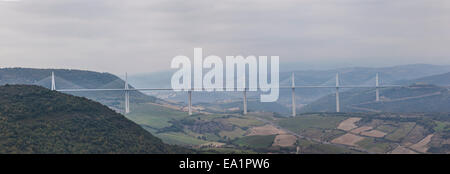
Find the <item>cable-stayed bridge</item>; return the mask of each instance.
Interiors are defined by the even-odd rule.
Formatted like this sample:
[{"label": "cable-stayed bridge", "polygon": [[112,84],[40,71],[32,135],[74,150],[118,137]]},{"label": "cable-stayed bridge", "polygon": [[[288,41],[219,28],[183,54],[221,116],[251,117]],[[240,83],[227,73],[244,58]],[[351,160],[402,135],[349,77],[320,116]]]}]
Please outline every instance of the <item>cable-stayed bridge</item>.
[{"label": "cable-stayed bridge", "polygon": [[[291,79],[292,84],[289,86],[278,86],[279,89],[292,89],[292,116],[296,116],[296,100],[295,91],[298,87],[299,89],[310,88],[324,88],[335,89],[336,103],[336,112],[340,112],[340,100],[339,96],[340,92],[340,89],[353,88],[372,88],[376,90],[374,98],[376,102],[380,102],[380,93],[379,89],[384,88],[403,87],[400,85],[380,85],[380,79],[378,73],[375,76],[375,85],[341,85],[339,77],[339,73],[336,74],[335,79],[335,85],[299,85],[301,86],[295,84],[295,76],[292,72]],[[51,90],[62,92],[96,92],[113,91],[117,91],[124,92],[124,111],[127,115],[130,111],[130,97],[129,95],[130,91],[181,91],[181,89],[163,88],[129,88],[127,75],[125,75],[125,84],[124,88],[115,88],[93,89],[57,89],[54,72],[52,72],[51,77]],[[200,89],[194,88],[186,91],[188,94],[188,114],[192,115],[193,112],[192,107],[192,92],[205,90],[209,90],[206,88],[202,88]],[[247,88],[233,88],[233,90],[238,90],[242,91],[243,99],[243,114],[246,115],[247,113],[247,92],[251,89]],[[226,92],[228,88],[223,88],[223,92]]]}]

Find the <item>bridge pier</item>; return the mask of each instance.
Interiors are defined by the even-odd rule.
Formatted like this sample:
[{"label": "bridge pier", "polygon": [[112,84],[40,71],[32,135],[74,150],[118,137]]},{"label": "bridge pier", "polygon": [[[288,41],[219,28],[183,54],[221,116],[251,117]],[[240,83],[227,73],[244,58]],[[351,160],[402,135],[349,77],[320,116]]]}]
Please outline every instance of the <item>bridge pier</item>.
[{"label": "bridge pier", "polygon": [[128,83],[127,74],[126,72],[125,79],[125,89],[124,87],[125,91],[125,114],[128,114],[130,112],[129,103],[129,90]]},{"label": "bridge pier", "polygon": [[336,76],[336,112],[340,112],[340,106],[339,91],[339,73],[337,73]]},{"label": "bridge pier", "polygon": [[56,84],[55,79],[54,72],[52,72],[51,79],[51,90],[54,91],[56,90]]},{"label": "bridge pier", "polygon": [[244,87],[243,96],[243,114],[246,115],[247,115],[247,99],[246,90]]},{"label": "bridge pier", "polygon": [[192,90],[189,90],[188,93],[188,114],[191,115],[192,115]]},{"label": "bridge pier", "polygon": [[291,79],[292,83],[292,117],[295,117],[296,115],[296,108],[295,93],[295,77],[293,72],[292,75],[292,81]]},{"label": "bridge pier", "polygon": [[379,102],[380,101],[379,90],[379,75],[377,72],[376,77],[376,102]]}]

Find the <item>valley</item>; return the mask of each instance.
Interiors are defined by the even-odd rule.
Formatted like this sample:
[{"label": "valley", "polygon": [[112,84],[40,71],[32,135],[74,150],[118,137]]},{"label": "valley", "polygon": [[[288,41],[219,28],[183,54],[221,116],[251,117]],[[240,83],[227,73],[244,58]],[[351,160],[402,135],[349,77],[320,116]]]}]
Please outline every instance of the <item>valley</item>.
[{"label": "valley", "polygon": [[[131,92],[131,112],[123,116],[139,125],[148,132],[160,139],[165,143],[193,149],[199,153],[316,153],[450,153],[449,92],[447,87],[424,83],[422,81],[445,83],[448,74],[437,74],[424,70],[424,74],[433,74],[430,76],[408,75],[408,82],[402,82],[392,76],[389,81],[408,84],[404,87],[381,89],[381,102],[374,102],[375,90],[346,90],[341,93],[342,113],[335,113],[334,95],[323,91],[319,94],[311,90],[299,90],[297,98],[300,102],[296,117],[290,117],[289,97],[283,96],[287,91],[280,90],[280,102],[272,103],[260,103],[256,97],[258,93],[249,93],[248,105],[249,115],[243,115],[241,93],[237,92],[223,93],[213,93],[203,92],[193,93],[193,115],[187,114],[186,94],[178,91],[176,96],[167,92],[155,93],[153,97],[137,91]],[[13,69],[0,69],[0,84],[26,84],[50,87],[49,74],[54,71],[56,75],[57,88],[123,88],[125,82],[118,77],[111,74],[88,71],[48,69],[11,68]],[[101,103],[121,114],[124,107],[123,92],[71,92],[67,94],[84,97]],[[373,70],[351,69],[352,72],[363,72],[364,78],[369,78]],[[318,81],[328,78],[328,72],[315,73]],[[322,96],[308,102],[304,100],[308,95],[315,96]],[[401,74],[405,71],[388,70],[394,74]],[[446,67],[440,67],[434,71],[444,71]],[[159,98],[161,93],[172,97]]]},{"label": "valley", "polygon": [[[436,152],[449,153],[450,118],[448,114],[420,114],[414,113],[404,114],[382,113],[315,113],[301,114],[295,117],[283,117],[277,116],[272,113],[250,113],[245,116],[236,113],[222,114],[195,114],[191,116],[181,111],[174,113],[163,115],[159,112],[154,112],[159,114],[150,115],[136,107],[127,117],[136,122],[163,140],[168,143],[181,145],[204,151],[208,151],[232,153],[240,153],[244,152],[249,153],[399,153],[399,149],[406,149],[410,153],[431,153]],[[148,120],[135,119],[144,117]]]}]

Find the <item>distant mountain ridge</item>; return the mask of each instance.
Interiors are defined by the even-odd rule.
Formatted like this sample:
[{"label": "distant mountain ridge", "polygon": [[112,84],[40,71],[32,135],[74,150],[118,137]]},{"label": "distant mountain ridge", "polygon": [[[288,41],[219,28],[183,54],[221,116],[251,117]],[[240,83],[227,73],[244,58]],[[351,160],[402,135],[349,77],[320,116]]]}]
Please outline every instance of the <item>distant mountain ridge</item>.
[{"label": "distant mountain ridge", "polygon": [[[125,82],[115,75],[108,73],[102,73],[90,71],[63,69],[46,69],[24,68],[0,68],[0,85],[11,84],[16,84],[37,85],[49,88],[51,87],[51,75],[53,71],[55,75],[56,89],[79,89],[83,88],[90,89],[100,89],[104,88],[119,89],[123,89],[125,86]],[[117,91],[108,91],[104,92],[66,92],[73,95],[86,97],[100,102],[108,106],[116,108],[122,108],[124,95],[123,92]],[[130,94],[131,102],[154,102],[158,100],[156,97],[148,96],[138,91],[132,91]],[[128,88],[134,88],[130,84]]]},{"label": "distant mountain ridge", "polygon": [[[439,65],[415,64],[413,65],[406,65],[389,67],[375,68],[357,67],[326,70],[295,71],[296,85],[324,85],[331,86],[335,84],[335,74],[339,72],[341,85],[366,85],[370,86],[375,85],[375,74],[379,72],[381,85],[398,84],[402,85],[406,84],[408,85],[418,82],[435,82],[439,84],[447,83],[449,77],[441,74],[450,72],[450,66]],[[0,84],[34,84],[44,86],[49,88],[51,83],[50,73],[55,71],[57,89],[66,88],[117,88],[119,89],[124,87],[124,81],[114,75],[107,73],[100,73],[88,71],[72,70],[46,69],[14,68],[5,68],[0,70]],[[242,99],[242,93],[238,92],[195,92],[193,95],[193,104],[200,104],[209,103],[213,106],[219,105],[228,106],[232,109],[240,106]],[[130,84],[139,84],[139,87],[170,87],[170,78],[173,71],[168,71],[146,75],[130,76]],[[119,109],[123,107],[123,92],[71,92],[72,95],[83,96],[98,101],[110,107]],[[334,93],[334,89],[309,89],[305,88],[296,90],[296,98],[299,109],[307,104],[312,104],[321,98]],[[272,107],[265,107],[257,105],[249,105],[249,110],[256,111],[276,112],[285,114],[290,113],[291,95],[291,90],[280,90],[280,94],[278,102]],[[183,103],[187,103],[187,96],[185,92],[162,91],[154,91],[149,93],[165,100],[169,100]],[[131,102],[152,102],[163,101],[154,97],[148,96],[140,92],[131,92]],[[280,72],[280,85],[285,86],[290,85],[291,72]],[[249,99],[258,100],[260,92],[249,92],[247,94]],[[223,101],[233,101],[233,104],[224,105]],[[342,89],[343,92],[353,89]]]},{"label": "distant mountain ridge", "polygon": [[405,81],[400,82],[403,84],[423,83],[421,84],[431,84],[441,86],[450,86],[450,72],[447,72],[447,73],[435,75],[429,76],[424,77],[416,79]]},{"label": "distant mountain ridge", "polygon": [[[340,85],[354,85],[375,86],[375,77],[378,72],[381,85],[392,85],[413,84],[401,82],[412,82],[412,80],[440,74],[450,72],[450,65],[411,64],[410,65],[404,65],[374,68],[370,67],[358,67],[340,68],[328,70],[300,70],[289,72],[280,72],[280,86],[291,86],[291,76],[293,72],[295,73],[295,79],[296,85],[319,85],[334,86],[336,73],[340,73]],[[139,87],[170,87],[170,77],[174,71],[165,71],[161,72],[131,76],[130,79],[134,84],[139,84]],[[327,95],[334,93],[334,89],[313,89],[305,88],[296,90],[296,98],[299,108],[303,105],[311,103]],[[243,94],[239,93],[220,93],[222,92],[208,93],[204,92],[202,93],[196,92],[193,96],[193,102],[196,103],[208,102],[212,103],[227,100],[241,100]],[[152,95],[163,97],[168,100],[173,100],[179,102],[186,102],[187,97],[185,93],[168,91],[151,92]],[[289,109],[291,102],[291,90],[280,90],[278,103]],[[247,94],[249,98],[259,98],[259,93],[257,92]],[[278,108],[271,111],[277,112]],[[350,89],[341,89],[345,91]]]},{"label": "distant mountain ridge", "polygon": [[[375,102],[375,89],[358,89],[341,92],[340,97],[341,111],[346,112],[450,112],[450,92],[448,87],[442,87],[431,84],[418,83],[405,87],[386,88],[380,90],[380,102]],[[332,94],[321,98],[307,105],[300,110],[303,112],[334,112],[336,107],[335,100],[336,95]],[[424,79],[435,79],[433,78],[422,78],[410,81],[420,82]],[[442,77],[442,74],[437,76]]]},{"label": "distant mountain ridge", "polygon": [[[348,85],[352,85],[356,83],[360,84],[366,81],[374,83],[375,73],[381,73],[383,82],[388,83],[399,81],[399,80],[412,79],[445,73],[450,72],[450,65],[412,64],[406,64],[408,65],[403,65],[384,67],[355,67],[339,68],[324,70],[303,70],[299,69],[292,71],[280,71],[280,83],[283,85],[290,85],[291,74],[294,72],[296,76],[296,84],[301,85],[318,85],[326,83],[334,84],[333,80],[336,73],[340,73],[342,78]],[[131,83],[138,87],[164,87],[171,88],[171,77],[176,70],[168,70],[164,71],[149,73],[144,73],[131,75],[129,79]],[[279,68],[283,70],[283,67]]]},{"label": "distant mountain ridge", "polygon": [[70,84],[63,82],[57,84],[60,89],[65,88],[73,89],[74,88],[97,88],[101,87],[106,84],[118,79],[118,77],[112,74],[108,73],[101,73],[90,71],[79,70],[63,69],[47,69],[25,68],[0,68],[0,85],[9,84],[38,84],[47,88],[50,88],[51,82],[51,73],[54,72],[57,79],[55,80],[66,80],[72,84]]}]

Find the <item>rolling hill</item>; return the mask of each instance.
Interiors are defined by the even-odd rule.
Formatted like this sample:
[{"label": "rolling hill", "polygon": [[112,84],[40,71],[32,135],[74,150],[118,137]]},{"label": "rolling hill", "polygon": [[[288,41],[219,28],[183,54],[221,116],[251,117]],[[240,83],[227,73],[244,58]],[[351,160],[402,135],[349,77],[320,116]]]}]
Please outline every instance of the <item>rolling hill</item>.
[{"label": "rolling hill", "polygon": [[424,77],[407,81],[401,83],[404,84],[411,84],[416,83],[427,84],[431,84],[441,86],[450,86],[450,72],[447,72],[447,73],[435,75]]},{"label": "rolling hill", "polygon": [[55,153],[59,154],[72,153],[188,153],[192,151],[179,147],[165,144],[160,140],[133,122],[105,106],[91,100],[82,97],[78,97],[49,90],[42,87],[29,85],[6,85],[0,87],[0,153],[36,153],[40,154]]},{"label": "rolling hill", "polygon": [[[125,85],[124,81],[115,75],[108,73],[102,73],[90,71],[62,69],[45,69],[23,68],[0,68],[0,85],[11,84],[21,84],[42,86],[47,88],[51,88],[51,73],[55,72],[55,81],[57,89],[79,89],[84,88],[93,89],[112,88],[123,89]],[[123,92],[115,91],[108,91],[104,92],[66,92],[73,95],[85,97],[94,100],[113,108],[120,110],[123,108],[123,101],[124,96]],[[149,96],[137,91],[132,91],[130,94],[131,102],[137,103],[158,101],[156,97]],[[133,88],[130,84],[129,89]]]},{"label": "rolling hill", "polygon": [[[380,102],[375,102],[375,89],[355,89],[341,92],[340,102],[341,100],[341,110],[345,112],[450,112],[450,108],[448,106],[450,103],[450,94],[448,86],[450,83],[450,73],[444,73],[442,74],[434,75],[408,80],[401,80],[393,83],[405,85],[412,84],[407,87],[403,87],[380,89]],[[331,112],[335,111],[335,94],[331,94],[307,105],[300,110],[303,112]]]},{"label": "rolling hill", "polygon": [[[381,84],[389,85],[398,84],[402,80],[406,81],[429,76],[450,72],[450,66],[440,65],[416,64],[412,64],[410,65],[405,65],[386,67],[373,68],[367,67],[354,67],[325,70],[317,70],[295,71],[295,81],[297,85],[335,85],[335,77],[336,73],[339,73],[341,85],[371,85],[375,86],[375,77],[378,72],[379,74]],[[302,104],[308,104],[324,96],[334,93],[334,89],[302,89],[296,91],[297,98],[297,103]],[[290,77],[292,72],[282,72],[280,75],[280,85],[291,85]],[[289,90],[280,91],[280,102],[284,104],[289,104],[290,100],[289,96],[291,95]]]},{"label": "rolling hill", "polygon": [[[450,104],[450,93],[448,88],[424,84],[416,84],[406,87],[389,88],[380,90],[380,102],[375,101],[375,89],[363,90],[354,90],[340,93],[341,111],[346,112],[450,112],[450,107],[447,106]],[[308,105],[301,109],[302,112],[335,112],[335,95],[328,95]]]}]

